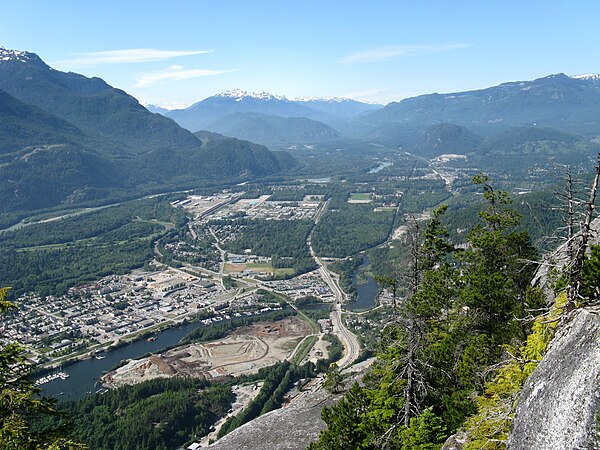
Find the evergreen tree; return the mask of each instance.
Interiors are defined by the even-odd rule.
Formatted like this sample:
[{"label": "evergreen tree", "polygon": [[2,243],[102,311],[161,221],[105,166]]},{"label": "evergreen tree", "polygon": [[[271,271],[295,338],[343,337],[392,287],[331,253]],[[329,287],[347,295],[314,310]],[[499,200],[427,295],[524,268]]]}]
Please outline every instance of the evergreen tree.
[{"label": "evergreen tree", "polygon": [[529,330],[520,319],[540,296],[533,295],[529,286],[535,267],[530,262],[537,257],[526,233],[516,231],[520,216],[510,208],[511,201],[507,193],[493,188],[485,175],[474,176],[473,183],[482,186],[486,205],[480,213],[482,222],[471,227],[465,249],[459,251],[451,243],[442,218],[448,207],[442,206],[434,211],[421,239],[415,238],[410,241],[417,244],[411,253],[410,295],[399,305],[397,319],[387,326],[382,333],[377,361],[364,379],[364,386],[355,385],[338,405],[324,411],[323,417],[328,426],[312,449],[439,449],[445,438],[463,425],[466,419],[477,411],[473,398],[482,392],[483,385],[493,372],[491,368],[503,358],[502,345],[521,343]]},{"label": "evergreen tree", "polygon": [[364,426],[365,416],[369,408],[369,401],[367,396],[363,389],[356,383],[355,383],[341,400],[335,405],[330,408],[326,407],[322,410],[322,418],[328,424],[328,428],[322,433],[319,441],[310,445],[306,450],[340,450],[357,449],[366,450],[374,449],[378,448],[368,442],[371,431]]}]

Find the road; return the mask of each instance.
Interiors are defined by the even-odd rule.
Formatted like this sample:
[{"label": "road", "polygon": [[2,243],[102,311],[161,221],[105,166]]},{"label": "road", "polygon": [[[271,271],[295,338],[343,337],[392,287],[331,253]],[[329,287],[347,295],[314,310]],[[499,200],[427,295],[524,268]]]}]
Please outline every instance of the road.
[{"label": "road", "polygon": [[[342,305],[345,301],[346,297],[339,285],[339,281],[337,275],[332,273],[328,270],[327,265],[316,254],[312,246],[312,237],[315,227],[313,227],[307,241],[310,251],[318,266],[320,274],[334,295],[335,303],[330,316],[333,328],[333,334],[337,336],[343,345],[343,354],[341,359],[337,363],[340,368],[347,368],[359,357],[361,348],[357,337],[347,329],[342,319],[343,310]],[[216,247],[221,254],[222,262],[218,276],[218,279],[223,283],[225,261],[225,251],[220,247],[218,239],[213,230],[209,228],[209,230],[216,242]],[[322,216],[328,208],[329,200],[326,200],[316,214],[314,218],[315,225],[319,222]],[[155,252],[159,253],[156,245]]]},{"label": "road", "polygon": [[[336,364],[342,369],[349,367],[359,357],[361,348],[358,340],[356,336],[346,328],[342,318],[343,311],[342,306],[346,297],[339,285],[338,277],[330,272],[325,263],[316,254],[312,245],[312,237],[315,226],[309,235],[307,242],[312,256],[316,262],[319,268],[319,273],[334,295],[335,301],[330,317],[332,322],[333,332],[340,340],[344,349],[342,357]],[[315,225],[317,224],[327,208],[329,203],[329,199],[323,205],[315,217]]]},{"label": "road", "polygon": [[36,217],[37,213],[30,217],[25,217],[19,222],[11,226],[4,229],[0,229],[0,232],[16,230],[25,227],[41,223],[45,223],[89,213],[110,207],[122,205],[122,204],[139,200],[154,198],[170,194],[185,193],[191,193],[193,190],[179,190],[175,191],[168,191],[161,193],[147,195],[100,206],[83,208],[74,208],[76,211],[67,213],[57,216],[39,220],[30,220],[32,217]]},{"label": "road", "polygon": [[220,253],[220,258],[221,260],[219,272],[219,279],[222,287],[225,288],[224,281],[223,282],[224,275],[224,271],[226,263],[226,253],[224,249],[220,245],[219,240],[217,236],[211,227],[207,228],[213,237],[215,241],[214,245]]}]

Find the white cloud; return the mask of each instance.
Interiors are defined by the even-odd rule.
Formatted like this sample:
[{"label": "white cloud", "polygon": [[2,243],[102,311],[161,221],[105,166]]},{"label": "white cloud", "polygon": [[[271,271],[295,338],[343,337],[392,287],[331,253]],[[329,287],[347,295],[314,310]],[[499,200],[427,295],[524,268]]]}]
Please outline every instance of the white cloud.
[{"label": "white cloud", "polygon": [[436,53],[460,49],[470,47],[472,44],[462,43],[443,43],[441,44],[430,44],[412,45],[390,46],[371,49],[350,54],[340,59],[339,62],[344,64],[357,63],[379,62],[398,57]]},{"label": "white cloud", "polygon": [[204,54],[213,52],[213,50],[195,50],[191,51],[165,50],[145,48],[139,49],[127,49],[77,54],[75,58],[58,62],[56,65],[71,66],[81,66],[105,64],[136,63],[158,61],[184,56]]},{"label": "white cloud", "polygon": [[162,72],[141,74],[137,79],[135,87],[144,87],[164,81],[179,81],[194,78],[229,73],[235,70],[220,70],[198,69],[186,69],[182,66],[172,66]]}]

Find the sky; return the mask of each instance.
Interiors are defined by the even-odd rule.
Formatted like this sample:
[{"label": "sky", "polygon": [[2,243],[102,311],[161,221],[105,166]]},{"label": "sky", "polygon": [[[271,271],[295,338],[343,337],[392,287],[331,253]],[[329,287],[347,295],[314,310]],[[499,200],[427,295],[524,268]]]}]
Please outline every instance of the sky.
[{"label": "sky", "polygon": [[570,75],[600,72],[600,5],[599,1],[477,0],[468,1],[302,0],[159,0],[0,0],[0,47],[34,52],[55,69],[99,77],[134,96],[143,104],[154,104],[169,108],[184,107],[220,92],[235,89],[272,93],[290,98],[305,96],[343,96],[382,104],[432,92],[457,92],[496,85],[502,82],[533,79],[560,72]]}]

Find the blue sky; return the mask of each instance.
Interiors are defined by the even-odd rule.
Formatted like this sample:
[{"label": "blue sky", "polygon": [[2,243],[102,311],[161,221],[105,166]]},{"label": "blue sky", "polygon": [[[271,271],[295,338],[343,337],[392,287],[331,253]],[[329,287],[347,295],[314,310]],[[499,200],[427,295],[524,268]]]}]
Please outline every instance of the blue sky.
[{"label": "blue sky", "polygon": [[132,94],[142,102],[174,107],[188,105],[221,91],[232,89],[265,91],[290,97],[335,95],[383,103],[430,92],[450,92],[487,87],[506,81],[525,80],[560,72],[571,74],[600,72],[600,2],[596,1],[477,0],[469,1],[381,1],[373,0],[269,1],[253,0],[227,1],[140,0],[102,1],[74,0],[0,0],[0,45],[14,49],[33,51],[55,68],[103,78],[109,83]]}]

